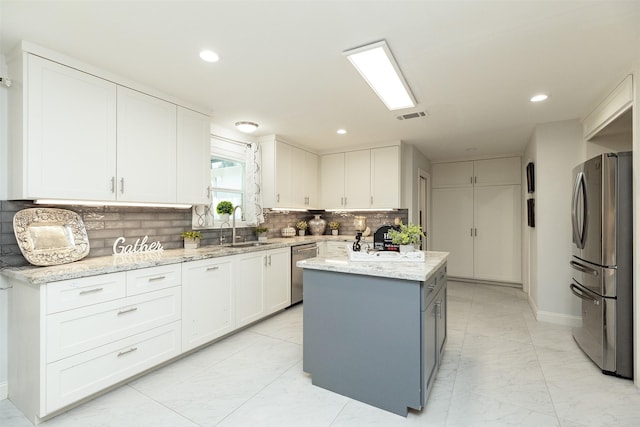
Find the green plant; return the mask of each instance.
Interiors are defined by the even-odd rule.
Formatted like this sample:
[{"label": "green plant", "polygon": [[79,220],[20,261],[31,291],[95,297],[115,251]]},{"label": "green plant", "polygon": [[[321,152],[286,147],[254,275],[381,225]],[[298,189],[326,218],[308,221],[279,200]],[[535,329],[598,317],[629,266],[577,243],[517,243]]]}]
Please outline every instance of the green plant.
[{"label": "green plant", "polygon": [[388,236],[392,241],[393,244],[405,245],[409,245],[416,244],[420,242],[421,237],[426,237],[422,231],[421,226],[413,224],[404,225],[403,222],[399,224],[400,229],[398,230],[392,228],[388,232]]},{"label": "green plant", "polygon": [[258,234],[267,233],[269,229],[263,226],[259,226],[257,227],[256,228],[256,233]]},{"label": "green plant", "polygon": [[339,229],[341,225],[340,222],[334,221],[332,221],[328,223],[329,228],[332,230],[337,230]]},{"label": "green plant", "polygon": [[301,220],[296,223],[296,228],[299,230],[305,230],[308,228],[308,224],[305,220]]},{"label": "green plant", "polygon": [[187,239],[200,239],[202,236],[200,231],[196,231],[190,230],[192,231],[185,231],[181,233],[181,237]]},{"label": "green plant", "polygon": [[231,214],[233,211],[233,206],[231,202],[227,201],[221,201],[217,204],[216,208],[216,212],[219,214]]}]

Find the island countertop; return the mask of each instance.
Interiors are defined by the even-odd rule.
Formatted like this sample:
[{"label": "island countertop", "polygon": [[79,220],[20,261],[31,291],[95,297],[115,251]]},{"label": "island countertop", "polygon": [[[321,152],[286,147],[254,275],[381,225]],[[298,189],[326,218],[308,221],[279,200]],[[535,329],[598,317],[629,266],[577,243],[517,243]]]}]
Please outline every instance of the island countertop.
[{"label": "island countertop", "polygon": [[363,261],[350,261],[347,256],[337,256],[317,257],[298,261],[296,265],[304,269],[309,269],[345,273],[408,280],[425,281],[442,266],[445,264],[449,253],[447,252],[426,251],[424,262],[392,260],[382,262],[380,261],[371,262]]}]

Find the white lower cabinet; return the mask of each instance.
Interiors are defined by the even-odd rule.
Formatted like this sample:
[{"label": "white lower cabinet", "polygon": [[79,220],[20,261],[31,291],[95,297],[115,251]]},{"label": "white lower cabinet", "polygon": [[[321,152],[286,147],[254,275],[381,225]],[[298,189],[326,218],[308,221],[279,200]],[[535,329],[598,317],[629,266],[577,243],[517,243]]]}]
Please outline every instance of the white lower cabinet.
[{"label": "white lower cabinet", "polygon": [[291,298],[290,287],[290,247],[243,254],[235,257],[233,274],[235,286],[236,327],[244,326],[290,305]]},{"label": "white lower cabinet", "polygon": [[183,263],[183,275],[182,298],[183,308],[182,325],[183,329],[182,340],[182,351],[187,351],[213,340],[230,332],[235,328],[234,285],[232,270],[232,257],[225,257],[205,260]]},{"label": "white lower cabinet", "polygon": [[179,321],[162,326],[58,361],[48,365],[46,371],[46,403],[47,413],[52,412],[161,363],[180,354],[181,350],[181,325]]}]

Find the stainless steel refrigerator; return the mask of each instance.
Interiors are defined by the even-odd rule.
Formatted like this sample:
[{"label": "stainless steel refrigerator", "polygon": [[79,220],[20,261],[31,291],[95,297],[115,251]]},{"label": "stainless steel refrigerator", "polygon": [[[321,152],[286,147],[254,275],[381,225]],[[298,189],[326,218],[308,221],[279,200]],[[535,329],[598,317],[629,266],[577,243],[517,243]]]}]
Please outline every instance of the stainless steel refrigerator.
[{"label": "stainless steel refrigerator", "polygon": [[573,169],[573,190],[571,214],[573,234],[573,254],[570,264],[573,270],[573,280],[569,286],[572,293],[581,299],[582,309],[582,326],[573,330],[573,337],[582,350],[597,364],[604,373],[629,378],[633,377],[633,307],[632,252],[632,152],[619,153],[609,153],[593,158]]}]

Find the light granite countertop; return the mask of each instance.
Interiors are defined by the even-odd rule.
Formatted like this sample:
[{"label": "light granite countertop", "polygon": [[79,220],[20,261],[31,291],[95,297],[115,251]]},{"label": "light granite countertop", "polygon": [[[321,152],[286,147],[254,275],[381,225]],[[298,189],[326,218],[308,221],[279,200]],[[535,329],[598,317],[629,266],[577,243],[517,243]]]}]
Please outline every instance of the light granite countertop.
[{"label": "light granite countertop", "polygon": [[343,273],[373,276],[418,281],[425,281],[442,266],[445,264],[449,253],[445,252],[426,251],[424,262],[393,260],[382,262],[350,261],[347,256],[316,257],[296,262],[298,267],[309,269]]},{"label": "light granite countertop", "polygon": [[[29,266],[4,268],[0,273],[6,277],[35,285],[39,285],[57,281],[131,270],[149,267],[228,256],[251,252],[281,248],[316,242],[329,241],[347,242],[354,241],[354,236],[343,235],[335,236],[321,235],[323,236],[311,236],[284,238],[271,238],[266,242],[258,246],[245,246],[235,247],[224,245],[212,245],[190,250],[180,249],[165,250],[157,253],[144,253],[128,255],[117,255],[88,258],[71,263],[54,266],[43,267]],[[371,241],[372,237],[368,237],[366,241]]]}]

